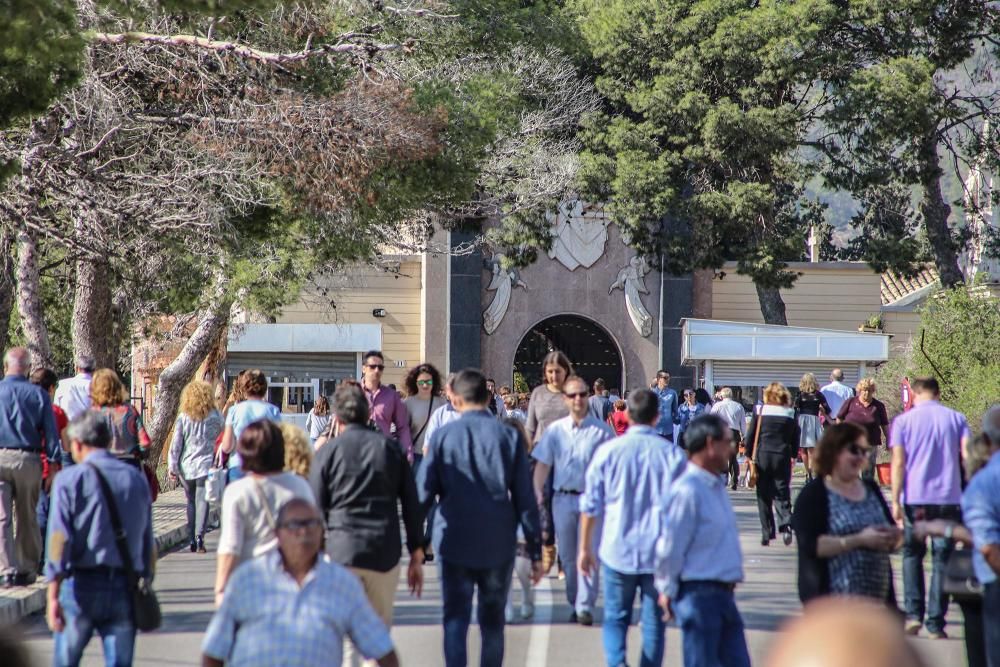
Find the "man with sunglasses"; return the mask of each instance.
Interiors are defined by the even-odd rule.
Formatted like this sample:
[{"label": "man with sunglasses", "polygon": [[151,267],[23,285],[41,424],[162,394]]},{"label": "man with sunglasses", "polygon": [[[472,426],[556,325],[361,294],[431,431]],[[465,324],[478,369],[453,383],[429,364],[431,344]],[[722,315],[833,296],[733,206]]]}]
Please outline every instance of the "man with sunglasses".
[{"label": "man with sunglasses", "polygon": [[234,667],[273,664],[278,657],[283,664],[305,667],[341,664],[342,643],[347,635],[360,652],[376,661],[380,667],[398,667],[399,663],[388,630],[366,598],[361,582],[345,568],[319,556],[323,541],[323,522],[316,507],[306,499],[294,498],[283,505],[276,520],[278,548],[239,567],[231,578],[222,604],[211,620],[202,647],[204,665],[210,667],[229,665]]},{"label": "man with sunglasses", "polygon": [[[385,368],[383,352],[375,350],[366,353],[364,357],[362,388],[368,401],[370,417],[375,426],[387,437],[396,437],[408,459],[412,465],[414,458],[413,445],[408,412],[399,394],[394,388],[382,384],[382,376]],[[395,434],[391,431],[394,424]]]},{"label": "man with sunglasses", "polygon": [[[534,473],[534,488],[540,504],[543,497],[545,484],[551,470],[554,474],[552,509],[557,549],[565,573],[566,593],[569,604],[574,608],[569,620],[588,626],[593,624],[593,608],[599,589],[598,575],[585,573],[578,577],[576,563],[578,554],[580,518],[580,498],[585,486],[586,469],[600,445],[614,438],[615,434],[609,425],[590,414],[589,394],[586,382],[581,377],[571,376],[563,384],[563,399],[571,414],[552,422],[532,452],[532,456],[536,461]],[[600,540],[599,525],[593,535],[594,547]]]}]

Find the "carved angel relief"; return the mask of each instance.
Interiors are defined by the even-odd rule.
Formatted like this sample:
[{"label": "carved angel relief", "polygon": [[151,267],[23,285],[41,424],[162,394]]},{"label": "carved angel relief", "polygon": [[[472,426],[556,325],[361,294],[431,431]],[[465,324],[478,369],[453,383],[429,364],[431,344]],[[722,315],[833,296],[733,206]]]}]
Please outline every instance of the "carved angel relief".
[{"label": "carved angel relief", "polygon": [[487,286],[487,291],[495,291],[495,297],[483,314],[483,325],[487,335],[491,334],[498,328],[504,317],[509,306],[512,291],[514,287],[521,287],[527,290],[527,285],[521,280],[517,269],[503,269],[502,264],[504,253],[494,253],[491,259],[484,262],[485,267],[492,271],[491,283]]},{"label": "carved angel relief", "polygon": [[642,303],[640,294],[650,294],[644,283],[644,276],[650,272],[650,268],[644,257],[636,256],[629,260],[629,264],[619,270],[616,280],[609,289],[609,295],[617,288],[623,289],[625,296],[626,309],[635,328],[643,337],[648,337],[652,331],[652,317]]}]

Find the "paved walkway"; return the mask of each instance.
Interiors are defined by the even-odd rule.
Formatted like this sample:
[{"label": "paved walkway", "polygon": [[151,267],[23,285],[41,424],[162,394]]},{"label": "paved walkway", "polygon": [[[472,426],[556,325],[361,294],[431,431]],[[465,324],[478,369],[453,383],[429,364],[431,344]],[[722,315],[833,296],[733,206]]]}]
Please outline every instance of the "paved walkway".
[{"label": "paved walkway", "polygon": [[[164,553],[178,544],[187,540],[186,527],[186,501],[183,489],[178,488],[172,491],[160,494],[153,506],[154,533],[158,552]],[[43,610],[45,605],[45,587],[43,583],[37,583],[33,586],[11,589],[0,589],[0,626],[10,625],[27,615]]]},{"label": "paved walkway", "polygon": [[[213,610],[212,591],[215,563],[214,547],[217,533],[209,534],[209,553],[202,555],[180,550],[163,557],[158,566],[156,585],[164,613],[164,626],[159,632],[139,636],[135,664],[153,666],[198,664],[202,637]],[[747,581],[738,589],[737,600],[749,630],[747,634],[754,665],[766,665],[767,654],[782,623],[801,612],[795,588],[796,566],[795,548],[774,543],[768,548],[761,547],[753,492],[740,490],[733,495],[738,515]],[[570,625],[563,584],[553,577],[544,580],[539,590],[536,615],[533,620],[508,626],[505,665],[530,667],[597,666],[604,665],[600,628]],[[392,633],[404,665],[428,667],[442,664],[441,596],[434,566],[426,567],[427,581],[422,599],[411,598],[402,581],[397,593],[396,617]],[[965,665],[960,612],[953,606],[948,629],[952,639],[937,641],[921,638],[913,641],[929,665]],[[51,638],[40,614],[24,620],[22,635],[39,665],[51,661]],[[668,631],[665,665],[674,666],[681,664],[680,632],[672,626]],[[633,628],[628,636],[630,664],[638,664],[639,628]],[[99,641],[92,641],[83,665],[102,665]],[[470,665],[478,664],[478,633],[474,624],[469,632]],[[898,558],[894,564],[898,576]]]}]

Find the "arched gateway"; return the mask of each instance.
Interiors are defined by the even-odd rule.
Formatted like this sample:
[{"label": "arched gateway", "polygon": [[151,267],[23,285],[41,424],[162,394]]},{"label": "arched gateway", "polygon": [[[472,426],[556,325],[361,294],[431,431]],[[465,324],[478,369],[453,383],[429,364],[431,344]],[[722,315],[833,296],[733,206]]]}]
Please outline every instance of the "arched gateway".
[{"label": "arched gateway", "polygon": [[618,346],[609,333],[592,320],[578,315],[564,314],[546,318],[529,328],[520,340],[514,358],[514,372],[521,374],[531,387],[536,386],[544,381],[541,361],[550,350],[561,350],[569,357],[574,366],[574,371],[591,385],[598,378],[604,378],[609,389],[623,387],[623,360]]}]

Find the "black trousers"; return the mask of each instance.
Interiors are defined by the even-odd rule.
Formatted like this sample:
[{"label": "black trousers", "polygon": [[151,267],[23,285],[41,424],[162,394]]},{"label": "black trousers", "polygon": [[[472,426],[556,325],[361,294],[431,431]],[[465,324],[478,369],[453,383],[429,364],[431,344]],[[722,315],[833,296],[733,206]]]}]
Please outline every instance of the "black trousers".
[{"label": "black trousers", "polygon": [[739,430],[731,429],[734,446],[733,452],[731,455],[729,465],[729,473],[730,477],[729,481],[731,488],[735,490],[738,485],[740,471],[737,457],[738,449],[742,441],[742,437]]},{"label": "black trousers", "polygon": [[[790,498],[791,466],[790,457],[784,453],[760,451],[757,455],[758,479],[756,489],[757,501],[763,539],[774,539],[777,531],[787,529],[790,525],[792,511]],[[777,522],[774,520],[777,513]]]}]

